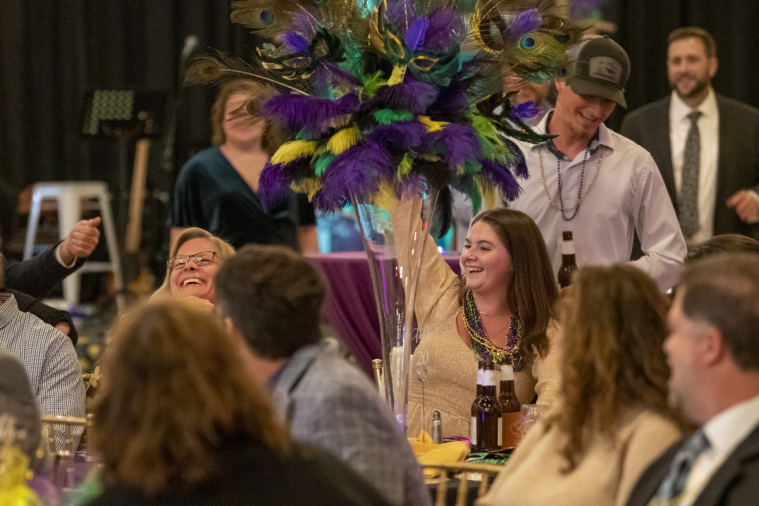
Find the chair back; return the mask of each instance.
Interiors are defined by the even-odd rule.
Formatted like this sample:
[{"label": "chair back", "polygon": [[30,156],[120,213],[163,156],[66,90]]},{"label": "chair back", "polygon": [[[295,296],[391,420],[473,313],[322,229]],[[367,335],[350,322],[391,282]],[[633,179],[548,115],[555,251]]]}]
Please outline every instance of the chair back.
[{"label": "chair back", "polygon": [[83,430],[87,424],[87,419],[82,418],[48,415],[43,415],[41,419],[43,426],[47,427],[47,431],[48,451],[53,454],[61,453],[56,449],[55,426],[63,426],[65,435],[64,442],[64,447],[62,452],[73,455],[76,449],[74,447],[73,429],[80,426]]},{"label": "chair back", "polygon": [[478,464],[462,462],[429,462],[423,464],[424,470],[431,470],[440,472],[438,480],[436,499],[436,506],[445,506],[448,486],[447,482],[449,473],[459,473],[459,482],[455,506],[465,506],[466,504],[469,487],[468,481],[480,481],[480,485],[477,493],[478,498],[484,495],[487,491],[492,477],[498,474],[503,468],[503,466],[488,464]]}]

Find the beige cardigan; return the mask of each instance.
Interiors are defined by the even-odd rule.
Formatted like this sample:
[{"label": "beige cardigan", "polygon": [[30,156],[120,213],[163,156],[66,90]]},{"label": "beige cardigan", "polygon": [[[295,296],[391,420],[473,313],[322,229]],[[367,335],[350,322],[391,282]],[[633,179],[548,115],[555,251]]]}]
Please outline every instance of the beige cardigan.
[{"label": "beige cardigan", "polygon": [[[458,295],[459,280],[436,249],[433,239],[429,238],[424,251],[415,304],[415,309],[420,331],[420,340],[412,361],[408,403],[408,437],[416,437],[422,429],[422,407],[423,403],[427,431],[431,429],[432,414],[435,409],[441,412],[444,437],[470,436],[471,408],[476,392],[477,362],[473,351],[465,345],[458,333],[456,319],[459,312]],[[548,328],[549,351],[543,359],[535,352],[532,357],[527,357],[527,364],[521,372],[515,374],[515,386],[520,403],[529,403],[537,393],[539,403],[550,405],[558,398],[560,387],[560,332],[555,324]],[[395,235],[397,254],[402,265],[409,265],[408,254],[411,247],[407,238],[411,237],[413,217],[419,216],[421,201],[399,203],[391,214]],[[423,385],[415,378],[418,362],[426,362],[427,378]],[[421,397],[424,389],[424,403]]]},{"label": "beige cardigan", "polygon": [[566,475],[560,472],[566,465],[566,461],[559,451],[566,437],[554,425],[547,432],[544,425],[539,421],[520,444],[493,484],[489,492],[476,502],[476,506],[543,506],[550,505],[573,506],[623,506],[639,477],[649,464],[680,437],[679,429],[673,422],[653,412],[641,410],[631,410],[623,415],[614,432],[614,441],[595,433],[585,453],[574,470]]}]

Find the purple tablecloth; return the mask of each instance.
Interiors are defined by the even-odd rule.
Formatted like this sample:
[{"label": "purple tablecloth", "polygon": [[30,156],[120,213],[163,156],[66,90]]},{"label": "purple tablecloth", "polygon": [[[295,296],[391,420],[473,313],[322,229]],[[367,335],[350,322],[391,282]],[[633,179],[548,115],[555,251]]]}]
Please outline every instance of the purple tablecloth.
[{"label": "purple tablecloth", "polygon": [[[365,251],[321,254],[317,255],[307,255],[306,259],[316,268],[323,273],[328,285],[328,291],[323,310],[324,316],[336,330],[351,354],[356,357],[358,363],[369,376],[373,378],[371,360],[381,357],[379,322],[372,286],[368,260]],[[445,260],[455,273],[460,274],[459,256],[444,256]]]}]

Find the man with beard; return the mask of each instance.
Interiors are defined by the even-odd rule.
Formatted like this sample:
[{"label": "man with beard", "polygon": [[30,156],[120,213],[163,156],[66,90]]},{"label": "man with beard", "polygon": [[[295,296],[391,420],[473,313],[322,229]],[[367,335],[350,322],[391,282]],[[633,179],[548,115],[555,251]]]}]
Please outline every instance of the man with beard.
[{"label": "man with beard", "polygon": [[627,506],[677,504],[681,506],[756,505],[759,497],[759,340],[756,333],[759,328],[759,256],[749,253],[716,254],[687,266],[678,288],[674,302],[668,314],[669,334],[663,346],[671,372],[669,383],[669,403],[688,421],[699,427],[695,433],[674,444],[641,475],[628,500]]},{"label": "man with beard", "polygon": [[670,34],[667,60],[668,78],[672,91],[671,95],[632,112],[624,118],[620,133],[648,149],[657,164],[676,210],[687,244],[694,245],[719,234],[736,233],[759,238],[759,120],[759,110],[715,93],[710,83],[718,68],[715,42],[711,35],[701,28],[683,26]]}]

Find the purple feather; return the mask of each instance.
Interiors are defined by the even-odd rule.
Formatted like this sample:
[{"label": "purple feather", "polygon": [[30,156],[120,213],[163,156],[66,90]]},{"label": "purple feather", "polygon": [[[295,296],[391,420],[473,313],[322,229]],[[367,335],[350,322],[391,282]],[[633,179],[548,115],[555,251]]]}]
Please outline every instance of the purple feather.
[{"label": "purple feather", "polygon": [[459,39],[463,28],[461,17],[456,11],[446,8],[442,8],[434,11],[429,17],[429,26],[425,34],[423,49],[427,51],[440,54],[449,52]]},{"label": "purple feather", "polygon": [[304,52],[308,51],[309,41],[302,36],[297,33],[293,32],[287,32],[283,34],[282,39],[283,43],[293,52]]},{"label": "purple feather", "polygon": [[371,104],[378,109],[385,108],[397,111],[409,111],[415,114],[422,114],[426,111],[427,107],[433,103],[438,93],[435,86],[410,78],[410,73],[407,73],[404,82],[391,86],[383,86],[378,89]]},{"label": "purple feather", "polygon": [[320,79],[327,84],[331,86],[337,86],[343,84],[352,84],[360,87],[362,83],[348,72],[340,68],[337,64],[330,62],[320,62],[320,63],[315,72],[315,81]]},{"label": "purple feather", "polygon": [[412,51],[416,51],[422,48],[425,40],[425,34],[430,24],[429,20],[425,18],[416,18],[406,32],[404,39],[407,47]]},{"label": "purple feather", "polygon": [[510,201],[515,200],[519,195],[521,189],[514,176],[507,167],[492,160],[485,159],[480,163],[482,164],[481,173],[484,184],[500,189],[505,197]]},{"label": "purple feather", "polygon": [[363,200],[378,190],[380,182],[393,176],[397,168],[388,152],[376,145],[369,143],[354,146],[337,156],[327,167],[322,178],[322,187],[315,195],[313,201],[317,208],[324,211],[329,211],[350,204],[351,195]]},{"label": "purple feather", "polygon": [[528,179],[529,177],[528,169],[523,152],[516,144],[508,139],[501,137],[501,140],[505,143],[508,148],[512,158],[509,163],[509,165],[514,171],[517,177],[524,179]]},{"label": "purple feather", "polygon": [[259,181],[259,190],[261,197],[262,204],[266,210],[273,208],[287,197],[287,193],[290,188],[290,179],[285,168],[285,164],[267,164],[260,174]]},{"label": "purple feather", "polygon": [[403,200],[418,197],[422,197],[427,190],[427,186],[424,178],[418,174],[408,174],[403,176],[401,181],[394,186],[396,196],[399,200]]},{"label": "purple feather", "polygon": [[480,140],[476,131],[471,127],[459,124],[453,123],[448,125],[441,130],[428,134],[428,141],[426,145],[426,151],[433,155],[440,156],[448,167],[451,169],[463,163],[467,157],[472,160],[479,161],[482,155]]},{"label": "purple feather", "polygon": [[427,110],[427,114],[435,121],[445,121],[464,113],[469,107],[466,94],[466,88],[458,81],[452,81],[451,84],[442,89],[439,93],[435,101]]},{"label": "purple feather", "polygon": [[514,118],[523,121],[527,119],[535,117],[542,110],[531,101],[528,101],[512,107],[510,111],[510,115]]},{"label": "purple feather", "polygon": [[388,1],[387,4],[386,19],[397,28],[405,30],[411,25],[412,21],[417,17],[416,13],[414,0],[398,0],[396,1]]},{"label": "purple feather", "polygon": [[398,151],[402,154],[409,151],[418,149],[424,141],[427,134],[426,127],[422,124],[415,121],[409,122],[397,122],[386,125],[380,125],[373,129],[368,137],[369,141],[382,146],[393,152]]},{"label": "purple feather", "polygon": [[264,105],[264,112],[282,118],[291,130],[298,131],[305,127],[318,128],[325,126],[330,119],[343,115],[352,113],[359,106],[359,100],[356,94],[348,94],[337,100],[324,99],[294,94],[287,95],[283,94],[272,97]]},{"label": "purple feather", "polygon": [[304,9],[292,14],[292,18],[291,23],[295,32],[302,34],[307,39],[313,39],[316,34],[316,22],[313,16]]},{"label": "purple feather", "polygon": [[510,36],[513,40],[517,40],[527,33],[538,30],[542,24],[542,17],[536,8],[535,8],[522,11],[514,20],[510,26]]}]

